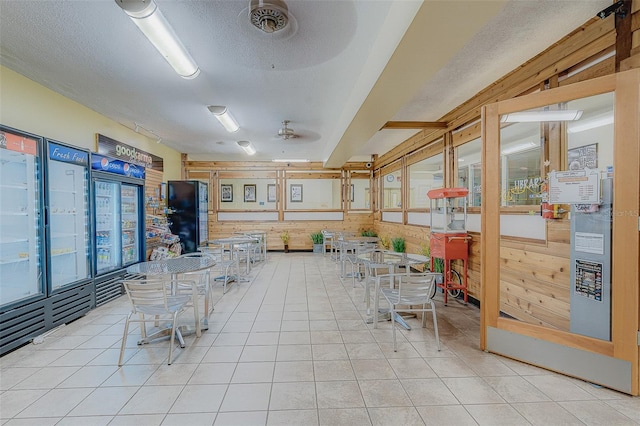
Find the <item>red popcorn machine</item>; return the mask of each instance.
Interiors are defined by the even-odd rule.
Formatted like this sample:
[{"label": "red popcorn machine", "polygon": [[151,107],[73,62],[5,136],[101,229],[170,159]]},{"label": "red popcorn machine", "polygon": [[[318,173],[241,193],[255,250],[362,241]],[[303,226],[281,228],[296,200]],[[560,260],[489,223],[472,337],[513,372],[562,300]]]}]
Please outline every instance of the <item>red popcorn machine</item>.
[{"label": "red popcorn machine", "polygon": [[[448,300],[448,296],[457,297],[462,293],[465,305],[468,300],[467,288],[468,248],[471,238],[467,233],[467,202],[468,188],[442,188],[432,190],[427,193],[430,200],[430,221],[431,225],[430,244],[431,271],[435,271],[434,267],[437,259],[442,259],[442,267],[443,281],[436,285],[444,290],[444,302],[446,307]],[[452,260],[461,260],[463,265],[463,276],[450,266]]]}]

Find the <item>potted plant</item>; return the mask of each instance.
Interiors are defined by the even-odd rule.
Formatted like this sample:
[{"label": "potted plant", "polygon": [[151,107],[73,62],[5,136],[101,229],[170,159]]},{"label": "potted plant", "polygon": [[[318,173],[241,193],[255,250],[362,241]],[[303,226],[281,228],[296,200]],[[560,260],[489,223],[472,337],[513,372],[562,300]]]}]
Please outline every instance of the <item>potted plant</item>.
[{"label": "potted plant", "polygon": [[313,253],[321,253],[323,252],[324,240],[324,235],[320,232],[315,232],[309,235],[313,242]]},{"label": "potted plant", "polygon": [[361,232],[361,236],[364,237],[377,237],[377,235],[374,230],[370,229],[368,230],[364,230]]},{"label": "potted plant", "polygon": [[388,235],[387,237],[386,235],[380,237],[380,243],[384,249],[389,250],[389,249],[391,246],[391,240]]},{"label": "potted plant", "polygon": [[[443,274],[444,268],[444,264],[443,259],[439,258],[433,258],[433,272]],[[430,258],[430,247],[429,242],[423,242],[420,247],[420,254]],[[443,281],[442,275],[438,276],[440,277],[436,277],[436,282],[441,284]],[[431,266],[430,263],[425,264],[425,270],[429,270]]]},{"label": "potted plant", "polygon": [[280,235],[280,237],[284,245],[284,252],[287,253],[289,252],[289,248],[288,245],[290,236],[288,231],[283,231]]},{"label": "potted plant", "polygon": [[405,245],[405,239],[401,237],[391,238],[391,243],[394,251],[400,253],[404,253],[406,248]]}]

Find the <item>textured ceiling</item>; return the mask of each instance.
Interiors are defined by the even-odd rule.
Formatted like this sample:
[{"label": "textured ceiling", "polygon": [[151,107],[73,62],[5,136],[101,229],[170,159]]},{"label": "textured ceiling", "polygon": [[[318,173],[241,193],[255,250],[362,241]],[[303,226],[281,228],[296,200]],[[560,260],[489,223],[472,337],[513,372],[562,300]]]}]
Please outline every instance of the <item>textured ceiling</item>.
[{"label": "textured ceiling", "polygon": [[[202,73],[194,80],[180,79],[113,0],[55,1],[0,1],[0,63],[5,66],[132,129],[136,123],[161,138],[163,143],[194,158],[205,160],[268,160],[274,158],[305,158],[335,167],[351,159],[367,161],[372,154],[383,154],[416,132],[378,129],[388,120],[435,120],[590,19],[611,2],[607,0],[416,1],[350,0],[317,1],[287,0],[293,19],[291,27],[269,36],[250,26],[248,18],[249,1],[181,1],[157,0],[157,4],[199,66]],[[242,127],[236,134],[227,133],[207,110],[206,105],[226,105]],[[285,141],[275,136],[285,118],[300,137]],[[251,140],[259,153],[247,158],[236,144],[236,140]]]}]

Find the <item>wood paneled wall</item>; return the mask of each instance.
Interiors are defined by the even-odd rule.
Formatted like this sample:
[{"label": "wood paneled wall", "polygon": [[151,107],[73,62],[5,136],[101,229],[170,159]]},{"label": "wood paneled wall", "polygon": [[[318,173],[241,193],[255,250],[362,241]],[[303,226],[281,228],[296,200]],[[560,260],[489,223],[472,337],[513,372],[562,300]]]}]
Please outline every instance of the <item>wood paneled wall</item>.
[{"label": "wood paneled wall", "polygon": [[309,234],[313,232],[318,232],[324,229],[338,231],[349,231],[358,233],[362,230],[373,228],[372,214],[346,214],[343,221],[301,221],[273,222],[234,222],[226,221],[221,223],[211,219],[209,227],[209,235],[216,238],[229,236],[235,232],[267,231],[267,250],[280,251],[285,248],[280,238],[280,234],[285,230],[290,233],[289,250],[312,250],[313,244]]}]

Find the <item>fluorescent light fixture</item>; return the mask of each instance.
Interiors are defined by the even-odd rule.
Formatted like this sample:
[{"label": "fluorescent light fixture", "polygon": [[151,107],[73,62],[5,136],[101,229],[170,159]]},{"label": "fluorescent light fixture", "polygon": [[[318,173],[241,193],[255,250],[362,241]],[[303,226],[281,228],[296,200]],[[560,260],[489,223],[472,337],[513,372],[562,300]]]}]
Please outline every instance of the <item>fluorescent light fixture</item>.
[{"label": "fluorescent light fixture", "polygon": [[306,159],[273,159],[272,162],[294,163],[307,163],[311,161],[307,159]]},{"label": "fluorescent light fixture", "polygon": [[237,141],[237,144],[244,150],[246,154],[250,155],[254,155],[256,152],[256,150],[252,144],[248,141]]},{"label": "fluorescent light fixture", "polygon": [[567,128],[567,133],[576,133],[612,124],[614,123],[614,116],[613,111],[607,113],[599,115],[589,119],[579,122],[570,124]]},{"label": "fluorescent light fixture", "polygon": [[216,118],[225,128],[228,132],[233,133],[238,131],[239,127],[238,123],[225,106],[214,106],[212,105],[207,107],[209,110]]},{"label": "fluorescent light fixture", "polygon": [[501,115],[501,122],[513,123],[514,122],[535,122],[558,121],[570,121],[579,120],[583,112],[582,110],[543,110],[539,111],[527,111],[517,112]]},{"label": "fluorescent light fixture", "polygon": [[532,141],[528,142],[511,146],[500,151],[502,155],[507,155],[516,153],[528,150],[534,148],[538,146],[539,145]]},{"label": "fluorescent light fixture", "polygon": [[198,76],[200,71],[197,65],[175,33],[172,27],[167,21],[153,0],[115,0],[117,4],[121,7],[170,65],[173,67],[177,74],[186,79],[192,79]]}]

